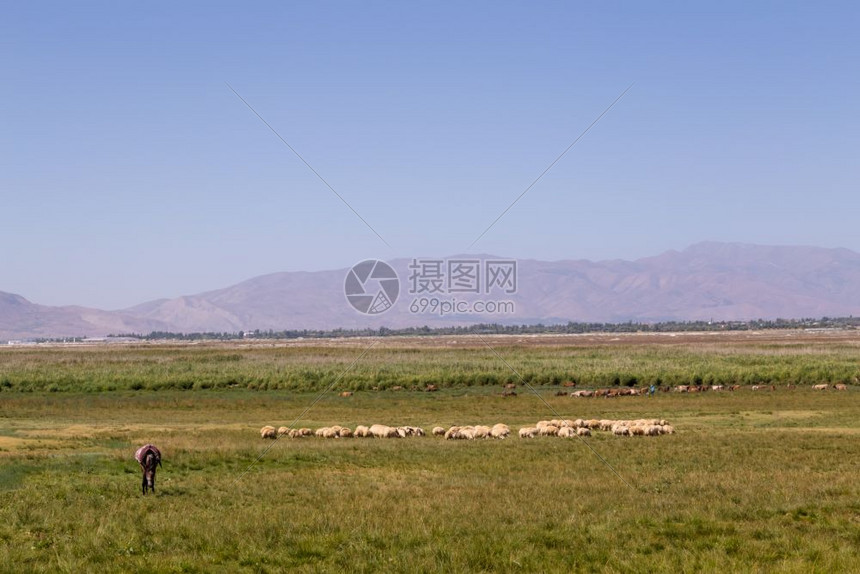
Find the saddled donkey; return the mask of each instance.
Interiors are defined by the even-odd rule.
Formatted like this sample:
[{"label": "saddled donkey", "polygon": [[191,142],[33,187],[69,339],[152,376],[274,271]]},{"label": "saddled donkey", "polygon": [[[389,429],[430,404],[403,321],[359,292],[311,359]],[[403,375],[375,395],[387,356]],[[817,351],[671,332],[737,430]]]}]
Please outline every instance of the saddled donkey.
[{"label": "saddled donkey", "polygon": [[161,466],[161,454],[157,447],[151,444],[147,444],[137,450],[135,456],[141,467],[143,472],[142,487],[142,491],[144,495],[147,493],[147,488],[154,493],[155,478],[157,466]]}]

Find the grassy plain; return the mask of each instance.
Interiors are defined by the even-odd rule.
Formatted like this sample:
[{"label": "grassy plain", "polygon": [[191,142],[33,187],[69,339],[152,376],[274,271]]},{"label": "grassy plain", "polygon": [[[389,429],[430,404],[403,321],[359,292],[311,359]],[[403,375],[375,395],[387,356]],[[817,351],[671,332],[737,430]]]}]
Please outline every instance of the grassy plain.
[{"label": "grassy plain", "polygon": [[121,390],[185,390],[228,389],[318,391],[337,380],[337,389],[365,390],[436,385],[443,387],[489,386],[520,382],[520,377],[534,385],[554,385],[573,380],[581,386],[643,385],[708,384],[771,384],[860,383],[860,331],[810,333],[798,330],[730,333],[677,334],[616,334],[540,336],[479,336],[410,338],[299,340],[285,342],[253,341],[234,343],[104,345],[70,345],[0,348],[0,391],[97,392]]},{"label": "grassy plain", "polygon": [[[521,386],[517,398],[501,398],[499,387],[432,379],[446,388],[439,392],[360,391],[345,399],[334,391],[370,385],[379,369],[391,367],[384,380],[398,372],[473,373],[498,371],[499,360],[478,343],[382,341],[358,365],[365,378],[340,382],[309,411],[299,426],[384,423],[424,426],[505,422],[514,428],[546,418],[606,418],[663,417],[675,424],[677,435],[626,438],[597,434],[588,441],[621,478],[576,438],[453,442],[429,437],[398,440],[344,439],[260,440],[258,430],[263,424],[288,425],[315,400],[323,375],[303,389],[259,390],[295,367],[316,373],[343,370],[369,341],[283,346],[166,346],[24,349],[0,352],[0,379],[11,382],[0,391],[0,567],[3,571],[350,572],[687,572],[860,572],[860,404],[858,390],[815,392],[805,386],[774,391],[586,399],[555,396],[555,386],[535,386],[543,401]],[[619,340],[487,340],[521,373],[559,372],[582,381],[582,373],[628,372],[640,377],[639,363],[664,373],[695,372],[697,364],[732,365],[735,358],[752,370],[791,373],[800,367],[844,372],[847,383],[859,372],[856,337],[804,340]],[[165,454],[155,496],[140,496],[140,470],[131,455],[144,442],[155,442]],[[232,385],[182,390],[169,386],[174,375],[184,381],[186,371],[224,381],[241,375],[255,378]],[[164,386],[129,387],[145,374]],[[89,385],[113,384],[113,392],[99,392]]]}]

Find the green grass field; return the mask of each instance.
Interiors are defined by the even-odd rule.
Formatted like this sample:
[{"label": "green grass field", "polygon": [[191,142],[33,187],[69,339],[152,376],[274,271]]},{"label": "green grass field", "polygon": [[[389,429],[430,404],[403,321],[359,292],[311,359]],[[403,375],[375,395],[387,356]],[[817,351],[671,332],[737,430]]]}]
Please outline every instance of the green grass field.
[{"label": "green grass field", "polygon": [[[184,362],[191,373],[214,372],[213,363],[271,378],[279,349],[233,348],[60,349],[0,351],[0,380],[11,381],[0,393],[0,567],[3,571],[310,572],[564,572],[860,572],[860,390],[815,392],[804,386],[793,389],[590,399],[555,396],[556,386],[535,386],[543,401],[520,385],[517,398],[502,398],[496,386],[451,384],[438,393],[359,391],[347,399],[328,392],[298,425],[410,424],[424,427],[505,422],[514,429],[548,418],[618,418],[661,417],[675,424],[676,435],[623,438],[600,432],[587,441],[631,487],[626,485],[578,439],[543,438],[496,441],[448,441],[430,437],[395,440],[353,439],[260,439],[261,425],[288,425],[319,395],[310,391],[248,389],[248,384],[193,390],[128,388],[141,365],[171,365],[159,380],[168,383]],[[502,346],[502,352],[517,370],[550,373],[565,361],[572,376],[579,374],[575,358],[595,354],[594,372],[607,372],[615,365],[665,365],[680,352],[696,361],[746,356],[751,365],[791,373],[795,362],[822,369],[849,368],[853,342],[824,342],[785,347],[737,342],[688,344],[667,349],[656,345]],[[488,361],[479,347],[452,352],[447,347],[386,345],[363,366],[367,377],[398,353],[411,357],[394,363],[399,368],[471,373]],[[158,445],[165,456],[155,495],[142,497],[134,449],[148,441]],[[319,361],[321,372],[354,360],[357,352],[351,343],[344,348],[306,347],[290,359],[304,369]],[[72,382],[86,377],[90,368],[94,379],[112,374],[116,390],[73,389]],[[196,362],[197,353],[240,357]],[[679,373],[696,366],[678,364]]]}]

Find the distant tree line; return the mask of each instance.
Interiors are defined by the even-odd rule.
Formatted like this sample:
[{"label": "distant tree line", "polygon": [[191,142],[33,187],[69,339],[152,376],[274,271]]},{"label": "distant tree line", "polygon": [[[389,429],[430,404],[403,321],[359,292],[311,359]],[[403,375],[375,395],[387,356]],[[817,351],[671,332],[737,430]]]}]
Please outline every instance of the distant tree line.
[{"label": "distant tree line", "polygon": [[[432,328],[427,326],[396,329],[382,328],[315,330],[308,329],[282,330],[263,330],[228,332],[204,332],[180,333],[165,331],[154,331],[146,335],[130,333],[108,336],[112,338],[129,338],[141,340],[180,340],[185,341],[208,340],[236,340],[248,338],[261,339],[320,339],[362,337],[461,335],[478,334],[562,334],[694,332],[746,331],[776,329],[860,329],[860,317],[849,316],[838,318],[823,317],[818,319],[782,319],[742,321],[669,321],[650,323],[628,321],[620,323],[580,322],[546,325],[542,324],[510,325],[495,323],[484,323],[465,326],[439,327]],[[50,340],[41,338],[39,342]]]}]

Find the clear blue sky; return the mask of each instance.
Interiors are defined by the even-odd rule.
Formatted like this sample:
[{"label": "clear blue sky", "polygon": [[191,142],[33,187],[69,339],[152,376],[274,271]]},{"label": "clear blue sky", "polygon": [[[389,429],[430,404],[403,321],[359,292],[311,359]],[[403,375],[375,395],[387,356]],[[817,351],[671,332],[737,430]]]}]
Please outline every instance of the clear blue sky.
[{"label": "clear blue sky", "polygon": [[[860,248],[860,10],[857,3],[522,2],[345,3],[303,2],[247,6],[165,3],[68,3],[6,2],[0,10],[0,200],[0,290],[21,294],[38,303],[120,308],[148,300],[218,288],[267,272],[341,268],[367,259],[458,254],[632,82],[635,87],[471,251],[526,258],[637,258],[707,240]],[[228,81],[393,247],[385,247],[242,103],[224,84]]]}]

